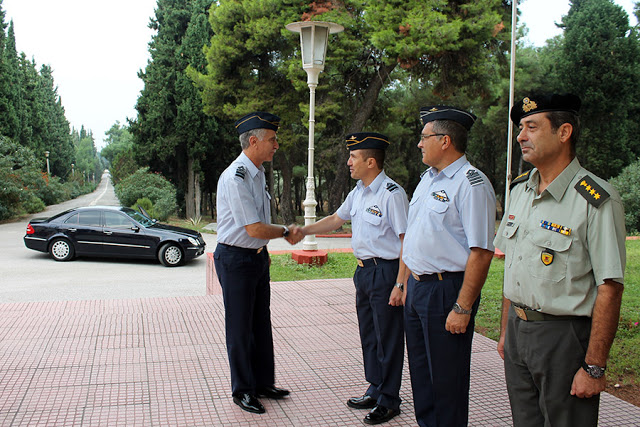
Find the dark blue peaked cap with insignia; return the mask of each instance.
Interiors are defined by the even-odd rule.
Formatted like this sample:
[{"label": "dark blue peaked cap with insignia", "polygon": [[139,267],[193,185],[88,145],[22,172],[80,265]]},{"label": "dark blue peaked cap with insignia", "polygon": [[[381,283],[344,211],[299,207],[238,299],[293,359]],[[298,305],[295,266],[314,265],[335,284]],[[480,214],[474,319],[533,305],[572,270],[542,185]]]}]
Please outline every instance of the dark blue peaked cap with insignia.
[{"label": "dark blue peaked cap with insignia", "polygon": [[350,151],[362,149],[379,149],[386,150],[390,143],[388,137],[382,134],[370,132],[360,132],[358,133],[352,133],[346,136],[346,143],[347,147]]},{"label": "dark blue peaked cap with insignia", "polygon": [[280,121],[280,117],[270,113],[264,112],[253,112],[244,116],[234,123],[239,135],[254,129],[268,129],[278,131]]},{"label": "dark blue peaked cap with insignia", "polygon": [[521,119],[530,115],[542,112],[557,111],[565,111],[577,114],[581,106],[581,101],[578,96],[571,94],[533,94],[523,98],[519,102],[515,103],[511,110],[510,115],[511,120],[518,126]]},{"label": "dark blue peaked cap with insignia", "polygon": [[439,105],[423,107],[420,110],[420,117],[423,126],[432,121],[439,120],[449,120],[457,122],[463,126],[469,131],[476,119],[475,115],[471,113],[451,106]]}]

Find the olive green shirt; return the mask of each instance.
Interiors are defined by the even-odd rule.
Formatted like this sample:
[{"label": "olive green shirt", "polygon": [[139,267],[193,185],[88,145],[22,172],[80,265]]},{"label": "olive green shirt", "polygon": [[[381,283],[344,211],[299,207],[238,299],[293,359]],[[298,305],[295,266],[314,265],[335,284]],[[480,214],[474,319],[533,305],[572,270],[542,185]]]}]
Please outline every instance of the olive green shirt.
[{"label": "olive green shirt", "polygon": [[[597,286],[603,284],[605,279],[610,279],[622,284],[626,260],[625,240],[626,236],[624,211],[619,194],[611,185],[582,168],[576,157],[550,185],[538,196],[539,172],[534,168],[527,181],[514,185],[510,195],[510,205],[501,222],[494,243],[505,255],[504,296],[511,301],[548,314],[561,315],[591,316],[597,293]],[[588,182],[595,182],[597,186],[589,186],[584,196],[576,189],[576,185],[586,187]]]}]

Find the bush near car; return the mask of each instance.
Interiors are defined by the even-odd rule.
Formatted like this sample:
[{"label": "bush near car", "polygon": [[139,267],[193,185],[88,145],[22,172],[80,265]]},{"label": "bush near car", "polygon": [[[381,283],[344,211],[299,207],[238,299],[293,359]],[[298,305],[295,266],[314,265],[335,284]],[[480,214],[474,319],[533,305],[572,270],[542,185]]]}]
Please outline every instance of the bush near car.
[{"label": "bush near car", "polygon": [[611,183],[620,194],[624,206],[625,214],[625,222],[627,233],[636,233],[640,232],[640,160],[637,161],[624,168],[620,174],[611,180]]},{"label": "bush near car", "polygon": [[122,206],[135,206],[138,200],[146,198],[152,202],[153,206],[151,210],[155,213],[155,218],[161,221],[165,221],[171,215],[176,212],[177,207],[176,200],[176,188],[165,178],[159,174],[149,172],[149,167],[139,169],[115,185],[115,192]]}]

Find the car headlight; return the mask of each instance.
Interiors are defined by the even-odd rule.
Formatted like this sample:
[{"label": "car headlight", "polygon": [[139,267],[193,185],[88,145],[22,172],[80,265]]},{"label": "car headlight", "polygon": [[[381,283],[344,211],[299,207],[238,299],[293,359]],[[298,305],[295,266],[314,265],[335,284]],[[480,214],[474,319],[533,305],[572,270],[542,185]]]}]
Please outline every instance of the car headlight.
[{"label": "car headlight", "polygon": [[192,245],[197,246],[199,245],[199,242],[195,239],[191,237],[187,237],[188,240]]}]

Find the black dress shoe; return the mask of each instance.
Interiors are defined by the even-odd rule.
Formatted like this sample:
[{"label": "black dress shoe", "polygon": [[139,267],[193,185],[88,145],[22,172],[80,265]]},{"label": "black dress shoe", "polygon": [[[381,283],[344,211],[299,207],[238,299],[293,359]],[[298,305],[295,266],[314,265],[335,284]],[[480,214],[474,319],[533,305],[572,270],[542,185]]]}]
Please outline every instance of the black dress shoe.
[{"label": "black dress shoe", "polygon": [[371,425],[383,423],[388,421],[400,413],[400,410],[390,409],[385,407],[381,405],[376,405],[365,417],[363,421],[367,424],[371,424]]},{"label": "black dress shoe", "polygon": [[377,400],[366,394],[360,397],[353,397],[347,400],[347,406],[357,409],[369,409],[375,407],[377,403]]},{"label": "black dress shoe", "polygon": [[275,387],[276,386],[270,386],[266,387],[258,387],[256,390],[257,395],[260,397],[264,397],[274,399],[280,399],[285,397],[289,395],[290,393],[288,390]]},{"label": "black dress shoe", "polygon": [[262,414],[260,413],[265,413],[265,408],[257,398],[257,397],[251,394],[247,393],[237,393],[233,395],[233,399],[234,403],[238,405],[242,409],[248,412]]}]

